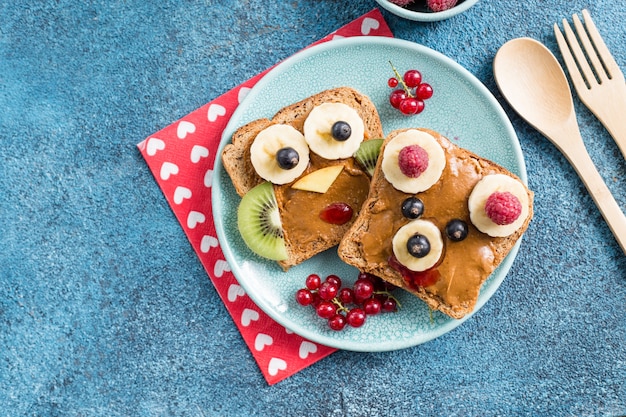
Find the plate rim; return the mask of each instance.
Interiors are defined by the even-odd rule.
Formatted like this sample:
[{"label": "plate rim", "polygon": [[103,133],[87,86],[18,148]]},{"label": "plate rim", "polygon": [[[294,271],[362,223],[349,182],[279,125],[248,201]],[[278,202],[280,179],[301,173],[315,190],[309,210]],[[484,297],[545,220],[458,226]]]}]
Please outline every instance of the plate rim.
[{"label": "plate rim", "polygon": [[401,39],[377,36],[355,36],[355,37],[335,39],[303,49],[270,69],[250,90],[235,110],[222,133],[215,160],[211,199],[213,219],[221,249],[232,270],[233,275],[254,303],[274,321],[304,338],[326,346],[349,351],[372,352],[392,351],[416,346],[442,336],[459,326],[479,311],[493,295],[503,282],[517,256],[523,237],[519,239],[507,256],[498,267],[499,275],[488,288],[481,288],[480,296],[473,311],[460,319],[453,319],[444,323],[429,333],[418,338],[409,338],[405,343],[391,342],[375,345],[359,343],[351,344],[296,325],[282,318],[279,312],[267,305],[263,299],[256,296],[254,290],[251,291],[247,282],[240,282],[236,274],[237,267],[230,246],[222,243],[226,240],[222,222],[218,222],[216,214],[223,214],[218,203],[218,195],[215,191],[221,180],[220,172],[224,170],[221,160],[221,155],[225,146],[229,143],[235,130],[243,124],[253,120],[242,121],[240,115],[245,112],[247,103],[253,101],[273,79],[292,66],[306,59],[329,50],[367,45],[393,47],[431,56],[447,65],[455,72],[462,74],[465,81],[478,91],[496,113],[510,139],[515,158],[519,163],[517,174],[525,185],[527,182],[526,164],[517,135],[505,111],[490,90],[468,70],[447,56],[433,49],[417,43]]}]

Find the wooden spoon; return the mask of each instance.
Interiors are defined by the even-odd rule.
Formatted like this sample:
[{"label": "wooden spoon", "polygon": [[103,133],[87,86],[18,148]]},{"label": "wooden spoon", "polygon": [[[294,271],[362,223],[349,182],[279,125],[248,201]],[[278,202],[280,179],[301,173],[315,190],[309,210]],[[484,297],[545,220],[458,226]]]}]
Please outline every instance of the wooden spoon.
[{"label": "wooden spoon", "polygon": [[626,218],[593,163],[582,140],[576,117],[570,89],[565,74],[553,54],[541,42],[528,38],[518,38],[505,43],[496,54],[493,65],[495,80],[502,94],[517,113],[552,142],[570,162],[588,190],[622,249],[626,254]]}]

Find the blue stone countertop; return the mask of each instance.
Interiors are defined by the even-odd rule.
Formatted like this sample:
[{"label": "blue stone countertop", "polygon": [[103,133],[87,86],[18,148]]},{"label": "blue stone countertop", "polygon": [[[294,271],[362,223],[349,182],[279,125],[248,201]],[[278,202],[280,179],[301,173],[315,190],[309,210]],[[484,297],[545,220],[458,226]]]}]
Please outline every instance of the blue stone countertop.
[{"label": "blue stone countertop", "polygon": [[[497,49],[509,39],[526,36],[542,41],[560,58],[551,25],[588,7],[620,67],[626,71],[626,9],[621,1],[545,0],[512,1],[482,0],[461,15],[440,22],[416,23],[380,10],[396,37],[419,43],[449,56],[474,75],[497,97],[513,124],[525,156],[529,186],[535,193],[535,215],[510,272],[490,301],[465,323],[439,338],[411,348],[375,353],[336,352],[277,384],[268,385],[136,146],[143,139],[304,47],[378,6],[375,1],[301,0],[110,1],[24,0],[0,4],[0,416],[626,416],[626,258],[576,173],[557,149],[513,112],[501,96],[493,79],[492,62]],[[602,124],[574,97],[582,133],[596,166],[622,208],[626,208],[626,162]]]}]

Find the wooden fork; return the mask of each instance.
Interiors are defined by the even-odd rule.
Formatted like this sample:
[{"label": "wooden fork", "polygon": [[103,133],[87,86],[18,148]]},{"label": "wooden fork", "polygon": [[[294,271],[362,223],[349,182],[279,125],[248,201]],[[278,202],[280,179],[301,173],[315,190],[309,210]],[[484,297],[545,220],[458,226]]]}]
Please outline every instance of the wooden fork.
[{"label": "wooden fork", "polygon": [[626,84],[624,76],[616,62],[605,44],[587,10],[581,10],[585,25],[583,25],[577,15],[573,15],[573,22],[576,32],[572,30],[566,19],[563,19],[565,38],[555,22],[554,30],[558,45],[569,73],[571,80],[580,99],[595,115],[609,132],[617,144],[623,155],[626,159]]}]

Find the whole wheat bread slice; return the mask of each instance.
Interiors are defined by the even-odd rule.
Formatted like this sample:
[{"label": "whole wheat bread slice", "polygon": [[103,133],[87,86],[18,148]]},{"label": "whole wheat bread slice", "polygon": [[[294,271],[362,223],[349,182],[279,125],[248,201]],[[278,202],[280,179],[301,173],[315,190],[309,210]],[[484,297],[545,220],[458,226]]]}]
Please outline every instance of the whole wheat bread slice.
[{"label": "whole wheat bread slice", "polygon": [[[491,174],[505,174],[520,181],[519,177],[497,164],[459,147],[443,136],[431,130],[421,129],[428,132],[437,140],[444,150],[447,162],[441,179],[427,191],[413,195],[423,200],[425,208],[422,218],[433,221],[441,231],[445,247],[442,259],[429,273],[439,274],[436,284],[424,286],[410,285],[401,272],[389,264],[393,254],[391,239],[399,228],[410,221],[403,217],[399,202],[414,194],[406,194],[397,190],[386,180],[381,168],[382,156],[378,161],[371,183],[370,191],[358,217],[343,238],[338,249],[339,258],[361,270],[375,275],[415,295],[427,303],[431,309],[440,311],[454,318],[462,318],[473,310],[483,283],[508,254],[527,228],[533,214],[532,207],[533,193],[526,188],[529,200],[529,214],[524,223],[515,233],[506,237],[492,238],[480,232],[471,223],[466,202],[473,187],[483,176]],[[460,218],[469,225],[468,238],[461,242],[453,242],[445,237],[445,225],[453,218]],[[405,128],[390,133],[383,144],[380,155],[384,153],[385,145]]]},{"label": "whole wheat bread slice", "polygon": [[[383,137],[382,125],[376,108],[368,97],[349,87],[340,87],[324,91],[282,108],[270,119],[255,120],[237,129],[232,137],[232,143],[226,145],[221,157],[224,167],[231,179],[237,193],[241,196],[245,195],[250,189],[264,181],[255,171],[250,160],[250,147],[258,133],[272,124],[289,124],[302,133],[304,122],[313,108],[326,102],[343,103],[355,109],[363,121],[365,128],[365,140]],[[333,194],[323,195],[316,195],[306,191],[293,190],[290,184],[273,186],[281,217],[288,259],[277,263],[285,270],[306,260],[319,253],[337,245],[353,221],[341,225],[331,225],[321,222],[318,216],[321,206]],[[311,152],[311,160],[309,166],[303,175],[325,166],[343,163],[344,169],[329,191],[333,192],[335,184],[341,185],[347,189],[356,188],[364,189],[360,194],[341,196],[342,199],[350,199],[356,216],[369,190],[369,178],[352,158],[330,161]],[[292,198],[294,193],[309,193],[307,204],[297,204],[297,199]],[[311,233],[305,233],[306,239],[302,239],[303,234],[296,231],[305,222],[310,222]],[[359,185],[350,186],[351,182]]]}]

